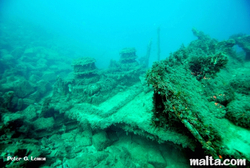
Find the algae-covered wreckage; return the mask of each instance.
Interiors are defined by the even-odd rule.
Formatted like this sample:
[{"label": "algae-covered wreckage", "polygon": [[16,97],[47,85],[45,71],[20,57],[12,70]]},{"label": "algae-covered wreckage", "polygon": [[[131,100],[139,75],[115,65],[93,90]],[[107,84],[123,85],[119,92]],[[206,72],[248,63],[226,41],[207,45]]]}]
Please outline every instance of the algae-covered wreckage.
[{"label": "algae-covered wreckage", "polygon": [[[31,104],[21,112],[9,112],[10,104],[14,92],[7,92],[1,100],[1,115],[3,123],[1,127],[2,140],[1,145],[5,149],[1,156],[4,157],[8,155],[46,156],[48,161],[42,166],[68,166],[77,165],[81,167],[155,167],[188,166],[188,159],[192,157],[203,158],[207,155],[222,161],[226,159],[245,159],[250,162],[250,75],[249,50],[250,44],[249,35],[236,35],[225,41],[218,41],[193,28],[193,34],[199,38],[191,42],[187,47],[183,46],[164,60],[154,63],[150,70],[146,69],[150,52],[151,42],[148,47],[148,54],[137,62],[136,50],[132,48],[126,48],[121,51],[119,61],[111,60],[109,68],[105,70],[98,70],[95,65],[95,59],[88,57],[84,57],[77,59],[72,63],[73,71],[72,75],[67,78],[58,77],[54,85],[52,95],[44,99],[43,104]],[[169,151],[163,149],[164,145],[189,155],[184,157],[186,161],[174,161],[180,163],[174,163],[167,159]],[[153,141],[161,144],[152,152],[150,148],[140,148],[132,143],[148,146]],[[2,158],[2,164],[9,166],[13,165],[20,166],[34,163],[24,162],[8,162]],[[238,44],[246,53],[245,60],[232,48]],[[10,141],[19,144],[19,149],[12,147]],[[149,143],[139,138],[151,139]],[[127,135],[128,139],[124,138],[122,131]]]}]

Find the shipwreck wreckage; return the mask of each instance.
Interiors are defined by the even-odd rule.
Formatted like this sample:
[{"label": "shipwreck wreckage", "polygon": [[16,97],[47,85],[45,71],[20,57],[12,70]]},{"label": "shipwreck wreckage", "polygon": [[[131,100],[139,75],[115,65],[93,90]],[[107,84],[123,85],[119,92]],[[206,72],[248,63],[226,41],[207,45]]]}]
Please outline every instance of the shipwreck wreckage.
[{"label": "shipwreck wreckage", "polygon": [[[232,73],[228,68],[221,73],[221,70],[226,68],[229,63],[240,61],[232,47],[237,44],[246,52],[246,60],[249,60],[250,43],[249,36],[239,35],[233,36],[228,40],[220,42],[193,28],[193,34],[199,38],[193,41],[186,47],[183,46],[164,60],[154,63],[152,67],[148,71],[147,69],[150,52],[150,42],[146,56],[140,59],[140,63],[137,62],[136,50],[133,48],[125,48],[120,53],[120,61],[115,61],[111,60],[109,68],[105,70],[100,70],[95,67],[95,58],[85,57],[77,59],[72,63],[73,69],[73,74],[66,79],[58,78],[54,86],[52,97],[47,97],[39,110],[40,117],[51,118],[56,121],[64,118],[68,118],[78,123],[84,128],[87,124],[94,130],[100,129],[104,130],[112,126],[118,127],[126,131],[160,142],[170,142],[182,148],[188,148],[194,151],[202,152],[201,155],[209,155],[216,159],[235,158],[250,160],[250,112],[249,105],[244,104],[243,100],[250,100],[249,95],[249,77],[236,77],[231,80],[226,79],[228,74]],[[41,137],[50,134],[47,129],[46,132],[40,134]],[[240,107],[241,111],[236,109]]]},{"label": "shipwreck wreckage", "polygon": [[[250,160],[250,112],[247,108],[237,115],[238,111],[233,113],[233,102],[236,101],[236,94],[241,94],[241,91],[236,92],[240,85],[245,84],[246,80],[242,79],[237,83],[233,80],[227,84],[221,84],[222,81],[217,76],[221,69],[225,68],[229,60],[238,59],[232,47],[239,41],[242,47],[245,43],[249,44],[249,36],[248,41],[244,43],[241,37],[234,36],[228,40],[220,42],[207,36],[203,33],[193,28],[193,33],[199,38],[186,47],[182,47],[168,58],[159,62],[155,62],[152,68],[144,76],[145,66],[137,63],[136,56],[134,48],[126,48],[121,51],[120,62],[111,61],[109,69],[105,72],[98,72],[95,67],[93,58],[81,58],[73,63],[75,76],[73,80],[64,81],[58,79],[57,86],[51,101],[50,106],[71,118],[83,122],[88,122],[93,129],[105,129],[112,125],[115,125],[127,131],[161,142],[166,141],[170,141],[185,148],[189,148],[193,150],[197,148],[203,149],[205,153],[219,159],[228,158],[245,158]],[[66,110],[57,104],[64,104]],[[239,126],[244,127],[236,131]],[[146,55],[144,59],[149,59]],[[136,81],[140,78],[141,82]],[[239,141],[242,147],[239,147]]]}]

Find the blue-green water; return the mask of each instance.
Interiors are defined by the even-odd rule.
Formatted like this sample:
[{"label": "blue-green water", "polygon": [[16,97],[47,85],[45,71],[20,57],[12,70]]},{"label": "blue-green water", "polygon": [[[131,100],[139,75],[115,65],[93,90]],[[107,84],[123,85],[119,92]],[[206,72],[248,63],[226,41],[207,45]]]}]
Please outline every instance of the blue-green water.
[{"label": "blue-green water", "polygon": [[[151,38],[153,39],[152,53],[156,54],[156,30],[160,25],[161,29],[161,59],[167,57],[170,52],[173,52],[179,48],[181,44],[187,44],[196,38],[189,31],[194,27],[205,32],[216,39],[223,40],[236,33],[244,33],[249,34],[250,26],[249,19],[250,15],[249,10],[249,2],[246,0],[235,1],[231,0],[224,0],[218,1],[214,0],[198,1],[193,0],[186,2],[185,0],[169,1],[112,1],[108,0],[100,1],[61,1],[57,0],[53,1],[41,0],[36,1],[22,0],[15,1],[11,0],[3,0],[1,3],[1,20],[15,20],[21,22],[19,26],[29,26],[35,24],[54,34],[61,36],[71,43],[78,42],[83,51],[86,56],[90,55],[100,60],[97,64],[101,67],[107,67],[110,59],[117,59],[117,54],[122,47],[136,47],[138,55],[144,55],[146,46]],[[151,62],[156,61],[155,57],[151,57]]]}]

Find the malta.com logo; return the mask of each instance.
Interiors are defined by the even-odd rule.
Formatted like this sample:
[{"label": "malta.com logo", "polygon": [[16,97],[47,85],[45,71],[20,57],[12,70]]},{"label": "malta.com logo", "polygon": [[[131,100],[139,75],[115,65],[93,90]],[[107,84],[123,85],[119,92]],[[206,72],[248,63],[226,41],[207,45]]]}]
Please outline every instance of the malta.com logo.
[{"label": "malta.com logo", "polygon": [[206,156],[205,159],[190,159],[190,166],[246,166],[246,159],[223,159],[225,160],[217,159],[213,159],[213,157],[211,156]]}]

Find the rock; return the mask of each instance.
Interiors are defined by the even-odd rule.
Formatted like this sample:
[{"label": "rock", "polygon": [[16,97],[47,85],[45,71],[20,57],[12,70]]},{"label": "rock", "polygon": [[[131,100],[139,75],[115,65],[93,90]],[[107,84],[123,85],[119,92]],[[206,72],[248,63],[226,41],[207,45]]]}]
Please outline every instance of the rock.
[{"label": "rock", "polygon": [[88,146],[92,145],[91,138],[82,136],[78,134],[77,136],[76,134],[75,140],[77,143],[77,145],[82,146]]},{"label": "rock", "polygon": [[15,58],[16,59],[20,58],[20,57],[23,53],[24,52],[24,48],[20,47],[15,48],[12,52],[12,54]]},{"label": "rock", "polygon": [[26,119],[30,121],[34,121],[37,116],[37,113],[38,107],[34,105],[29,105],[26,109],[21,112],[24,114],[25,118]]},{"label": "rock", "polygon": [[49,117],[51,118],[40,118],[34,121],[34,126],[36,130],[47,130],[52,129],[55,121],[54,121],[53,117]]},{"label": "rock", "polygon": [[22,109],[24,109],[30,105],[35,103],[35,100],[27,98],[24,98],[23,100],[23,104]]},{"label": "rock", "polygon": [[19,78],[13,74],[9,74],[7,75],[6,76],[6,80],[7,78],[6,83],[12,83],[18,80],[19,80]]},{"label": "rock", "polygon": [[[189,166],[189,158],[184,151],[182,151],[173,147],[164,148],[162,143],[162,147],[160,147],[161,151],[161,154],[164,158],[167,163],[168,167],[171,167],[173,165],[177,167],[182,167],[181,165],[183,165]],[[182,166],[184,167],[186,166]]]},{"label": "rock", "polygon": [[133,135],[132,137],[132,141],[136,143],[141,145],[146,146],[153,145],[149,143],[148,140],[143,137],[142,137],[138,135]]},{"label": "rock", "polygon": [[160,151],[154,148],[149,148],[148,151],[148,163],[152,164],[155,167],[160,168],[164,168],[168,165],[167,164],[162,156]]},{"label": "rock", "polygon": [[23,106],[23,99],[21,98],[17,98],[16,107],[17,110],[21,110]]},{"label": "rock", "polygon": [[79,127],[81,131],[83,136],[86,137],[92,138],[93,135],[91,127],[88,120],[86,119],[84,120],[82,120],[80,124],[80,127]]},{"label": "rock", "polygon": [[110,131],[106,133],[108,133],[108,136],[111,142],[113,143],[119,140],[119,137],[118,137],[116,132],[114,131]]},{"label": "rock", "polygon": [[33,57],[31,56],[36,56],[36,54],[34,48],[26,48],[24,52],[25,55],[29,56]]},{"label": "rock", "polygon": [[65,140],[69,141],[73,141],[74,139],[75,134],[74,134],[70,132],[66,133],[63,133],[61,136],[62,139]]},{"label": "rock", "polygon": [[40,58],[37,62],[40,64],[45,64],[45,66],[48,62],[46,59],[42,58]]},{"label": "rock", "polygon": [[16,60],[15,59],[11,54],[6,54],[2,56],[2,59],[6,65],[14,65]]},{"label": "rock", "polygon": [[11,83],[4,83],[0,85],[0,90],[4,92],[11,91],[13,91],[14,87],[13,82]]},{"label": "rock", "polygon": [[10,124],[11,123],[17,122],[16,123],[18,122],[16,121],[20,121],[20,123],[23,121],[24,115],[20,113],[7,113],[9,114],[4,114],[2,117],[2,123],[6,126]]},{"label": "rock", "polygon": [[29,81],[33,83],[38,83],[36,82],[40,80],[40,77],[36,75],[32,74],[29,78]]},{"label": "rock", "polygon": [[56,65],[53,65],[49,66],[50,69],[54,71],[58,71],[59,69],[60,68]]},{"label": "rock", "polygon": [[99,151],[104,149],[110,145],[110,141],[107,136],[107,133],[104,131],[102,131],[98,133],[93,136],[92,141],[95,148]]},{"label": "rock", "polygon": [[47,93],[51,88],[50,84],[46,81],[44,80],[39,80],[41,81],[37,82],[37,89],[41,95],[43,95]]},{"label": "rock", "polygon": [[[55,162],[50,166],[55,167],[60,167],[58,168],[62,167],[62,161],[61,160],[57,158]],[[58,156],[56,155],[57,151],[55,149],[50,155],[50,156],[54,157]]]},{"label": "rock", "polygon": [[156,168],[151,164],[147,164],[147,168]]},{"label": "rock", "polygon": [[42,78],[47,80],[48,81],[55,81],[56,79],[56,74],[53,72],[46,71],[45,73],[44,71],[44,74]]},{"label": "rock", "polygon": [[39,91],[35,91],[35,92],[31,94],[26,98],[33,100],[34,102],[38,102],[40,99],[41,98],[40,93]]},{"label": "rock", "polygon": [[23,80],[16,81],[15,84],[15,88],[14,88],[16,96],[20,98],[24,98],[28,95],[35,91],[35,87],[30,84],[27,80],[21,79]]}]

